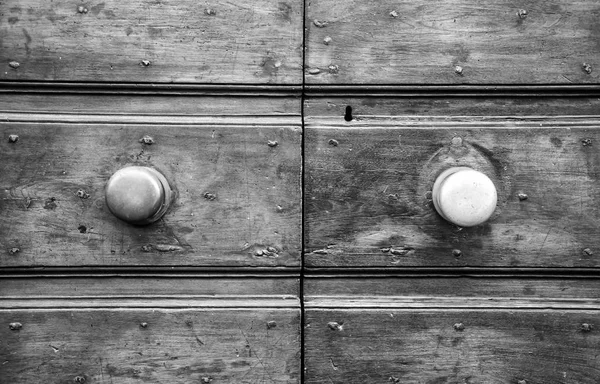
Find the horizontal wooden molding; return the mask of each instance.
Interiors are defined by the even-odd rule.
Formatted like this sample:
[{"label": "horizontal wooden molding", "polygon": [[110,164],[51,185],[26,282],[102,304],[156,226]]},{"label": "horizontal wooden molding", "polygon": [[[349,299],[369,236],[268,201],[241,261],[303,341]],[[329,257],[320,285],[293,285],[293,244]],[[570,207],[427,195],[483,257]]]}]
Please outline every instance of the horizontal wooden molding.
[{"label": "horizontal wooden molding", "polygon": [[46,123],[75,124],[124,124],[171,125],[198,126],[215,125],[244,128],[251,126],[301,126],[301,122],[296,115],[253,116],[249,115],[199,115],[137,114],[126,114],[114,113],[96,114],[74,113],[45,113],[0,111],[0,122],[13,123]]},{"label": "horizontal wooden molding", "polygon": [[347,96],[380,97],[501,97],[579,97],[600,95],[600,85],[592,84],[586,85],[582,84],[574,85],[501,85],[497,84],[475,85],[403,85],[349,84],[347,85],[306,85],[304,91],[307,97],[343,97]]},{"label": "horizontal wooden molding", "polygon": [[491,297],[451,297],[403,296],[335,296],[305,296],[305,309],[312,309],[381,309],[385,308],[404,309],[521,309],[558,309],[591,310],[600,309],[600,299],[587,299],[527,298]]},{"label": "horizontal wooden molding", "polygon": [[42,93],[75,94],[107,94],[130,95],[174,95],[197,96],[245,96],[252,97],[261,96],[282,97],[299,96],[302,90],[302,85],[272,85],[250,84],[183,84],[161,83],[131,83],[121,82],[117,83],[99,82],[39,82],[29,81],[25,82],[11,81],[0,81],[0,93]]}]

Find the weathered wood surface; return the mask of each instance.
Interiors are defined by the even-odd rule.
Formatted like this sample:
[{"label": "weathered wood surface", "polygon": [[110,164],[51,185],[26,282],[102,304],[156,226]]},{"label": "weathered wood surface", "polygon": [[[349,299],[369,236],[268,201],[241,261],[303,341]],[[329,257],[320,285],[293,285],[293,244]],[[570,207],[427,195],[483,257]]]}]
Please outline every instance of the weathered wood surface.
[{"label": "weathered wood surface", "polygon": [[[600,310],[471,310],[435,309],[408,310],[399,308],[351,310],[323,310],[307,308],[305,318],[305,383],[422,383],[433,384],[450,383],[531,384],[544,383],[548,384],[569,383],[594,384],[600,380],[600,359],[597,352],[600,336],[597,330]],[[584,324],[593,327],[588,332]]]},{"label": "weathered wood surface", "polygon": [[[333,0],[314,0],[307,3],[307,56],[306,81],[311,84],[537,84],[598,83],[600,64],[599,46],[600,32],[597,21],[600,16],[600,6],[596,0],[534,0],[521,3],[504,0],[447,0],[431,2],[419,1],[390,1],[366,2],[358,0],[340,2]],[[526,17],[518,16],[520,10],[528,11]]]},{"label": "weathered wood surface", "polygon": [[41,3],[30,0],[3,1],[0,16],[0,61],[3,67],[0,73],[0,80],[15,80],[192,83],[300,84],[302,80],[303,3],[299,1],[217,1],[200,3],[190,0],[173,2],[169,1],[138,0],[125,2],[112,0],[80,3],[63,0]]},{"label": "weathered wood surface", "polygon": [[326,308],[330,309],[355,308],[460,308],[551,309],[598,309],[600,305],[600,281],[597,277],[579,278],[564,276],[523,276],[519,277],[495,275],[489,276],[443,276],[426,274],[419,276],[391,276],[371,275],[347,276],[308,276],[303,280],[305,305],[308,308]]},{"label": "weathered wood surface", "polygon": [[[270,116],[150,116],[107,114],[64,114],[2,113],[0,128],[0,226],[0,266],[7,267],[53,266],[93,266],[282,267],[299,267],[301,232],[301,130],[299,117]],[[132,226],[115,218],[105,206],[104,184],[115,171],[127,165],[147,165],[161,170],[178,194],[176,202],[162,220],[145,227]],[[139,141],[145,135],[151,136],[156,143],[147,146]],[[7,137],[12,134],[20,136],[16,143],[10,143]],[[88,199],[77,197],[79,189],[90,195]],[[270,140],[277,141],[277,146],[268,146]]]},{"label": "weathered wood surface", "polygon": [[[307,117],[305,136],[305,265],[309,267],[382,267],[390,269],[412,267],[597,267],[600,263],[599,215],[600,199],[600,158],[596,147],[600,141],[599,120],[591,117],[421,117],[360,117],[348,123],[341,117]],[[488,175],[496,185],[499,198],[497,209],[489,222],[471,228],[459,228],[447,222],[436,213],[428,194],[437,176],[443,169],[460,165],[470,166]],[[519,194],[526,194],[528,199],[520,200]]]},{"label": "weathered wood surface", "polygon": [[[158,383],[251,383],[258,382],[281,383],[299,383],[300,359],[300,314],[298,309],[261,309],[247,310],[230,308],[222,310],[188,309],[170,309],[136,310],[116,308],[112,309],[30,310],[0,310],[0,336],[3,344],[0,353],[0,376],[3,382],[12,383],[48,382],[125,383],[153,382]],[[10,329],[10,323],[19,323],[23,326],[17,330]]]},{"label": "weathered wood surface", "polygon": [[46,308],[78,308],[85,307],[104,308],[109,307],[130,308],[187,308],[191,307],[212,308],[281,308],[300,307],[299,296],[299,276],[289,276],[273,277],[268,275],[256,276],[243,275],[225,276],[213,273],[205,275],[161,275],[149,276],[143,275],[105,276],[73,274],[60,276],[0,276],[0,307],[7,309]]},{"label": "weathered wood surface", "polygon": [[478,95],[476,91],[461,93],[454,93],[450,90],[432,90],[412,93],[409,89],[401,98],[397,93],[394,97],[368,97],[357,95],[347,95],[336,97],[310,97],[305,99],[304,106],[304,111],[308,121],[321,116],[336,117],[342,125],[346,122],[342,120],[345,116],[347,107],[352,108],[352,117],[358,119],[367,119],[371,116],[469,116],[473,117],[490,116],[539,116],[572,115],[597,115],[600,108],[600,98],[596,95],[568,97],[566,93],[561,96],[547,96],[542,93],[524,96],[511,93],[507,95],[497,95],[489,94],[485,96]]},{"label": "weathered wood surface", "polygon": [[78,113],[84,115],[88,114],[150,116],[259,116],[279,116],[283,117],[296,116],[299,125],[301,108],[299,97],[268,97],[256,95],[242,96],[216,96],[212,95],[198,97],[174,94],[170,95],[119,94],[119,90],[105,89],[106,94],[92,93],[78,93],[67,87],[66,93],[60,93],[63,89],[52,89],[43,93],[28,92],[21,88],[21,92],[9,93],[4,93],[0,89],[0,112]]}]

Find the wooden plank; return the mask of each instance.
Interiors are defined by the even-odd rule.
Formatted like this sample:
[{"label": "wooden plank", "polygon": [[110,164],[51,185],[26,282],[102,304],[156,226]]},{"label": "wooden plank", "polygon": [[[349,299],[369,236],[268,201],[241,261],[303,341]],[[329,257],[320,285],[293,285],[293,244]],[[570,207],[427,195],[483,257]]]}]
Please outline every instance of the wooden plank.
[{"label": "wooden plank", "polygon": [[[597,128],[600,121],[594,117],[506,117],[407,117],[363,116],[358,120],[347,122],[341,117],[306,117],[305,223],[306,267],[396,268],[419,267],[598,267],[600,244],[597,234],[599,230],[600,182],[598,178],[600,159],[595,148],[600,139]],[[470,166],[487,174],[497,186],[499,201],[495,213],[489,222],[470,228],[459,228],[445,221],[435,212],[428,194],[437,175],[444,169],[459,165]],[[527,199],[521,200],[517,194],[527,194]]]},{"label": "wooden plank", "polygon": [[[307,60],[306,79],[309,84],[575,84],[598,83],[600,29],[597,23],[600,12],[599,4],[593,0],[533,0],[518,4],[508,0],[447,0],[432,2],[398,1],[386,0],[377,2],[316,0],[307,3]],[[521,9],[527,11],[526,17],[517,15]]]},{"label": "wooden plank", "polygon": [[[94,266],[130,267],[139,266],[168,267],[298,267],[300,263],[301,211],[299,202],[301,190],[301,127],[298,117],[256,117],[246,116],[213,118],[186,116],[171,116],[171,125],[162,116],[98,115],[5,114],[0,127],[0,183],[0,264],[4,267],[71,267]],[[145,227],[132,226],[115,218],[105,206],[104,185],[114,172],[127,165],[143,165],[158,168],[177,191],[178,199],[162,220]],[[145,134],[154,138],[154,144],[146,145],[139,141]],[[7,138],[11,134],[19,135],[18,143],[10,143]],[[84,190],[89,198],[77,197],[78,190]],[[40,122],[6,122],[6,119],[36,121]],[[268,146],[269,140],[277,141],[277,146]],[[215,195],[214,199],[205,198],[206,192]],[[260,252],[271,246],[275,252]]]},{"label": "wooden plank", "polygon": [[406,310],[395,308],[382,310],[329,310],[307,309],[305,319],[305,383],[345,383],[349,382],[380,383],[492,383],[496,384],[531,383],[597,383],[600,376],[600,359],[597,353],[600,335],[596,330],[600,314],[599,310],[452,310]]},{"label": "wooden plank", "polygon": [[39,308],[153,308],[280,308],[300,307],[299,297],[299,281],[297,277],[274,277],[266,275],[259,277],[245,275],[229,276],[210,274],[191,277],[186,275],[124,276],[90,276],[82,275],[50,276],[12,276],[0,277],[0,308],[14,309]]},{"label": "wooden plank", "polygon": [[600,295],[600,280],[594,277],[584,278],[575,278],[571,276],[525,276],[519,277],[495,275],[489,276],[448,276],[430,275],[385,277],[377,275],[362,275],[358,276],[308,276],[304,281],[305,308],[459,308],[502,308],[513,309],[517,308],[570,309],[599,309],[600,303],[597,299]]},{"label": "wooden plank", "polygon": [[66,113],[147,116],[278,116],[300,116],[300,97],[270,97],[251,95],[245,97],[239,96],[208,96],[196,97],[184,95],[139,95],[121,94],[117,92],[101,94],[49,93],[0,93],[0,113],[30,112],[41,113]]},{"label": "wooden plank", "polygon": [[11,0],[3,2],[3,11],[0,17],[0,62],[4,63],[0,75],[0,80],[21,80],[184,83],[300,84],[302,80],[302,67],[303,5],[301,1],[262,0],[251,2],[221,0],[203,4],[188,0],[174,2],[168,1],[137,0],[125,2],[106,0],[99,3],[78,3],[62,0],[41,4],[32,0]]},{"label": "wooden plank", "polygon": [[0,374],[3,381],[12,383],[43,382],[103,382],[136,383],[141,382],[195,383],[224,382],[249,383],[261,381],[277,383],[299,383],[300,369],[300,314],[298,309],[266,309],[186,310],[167,309],[141,310],[120,309],[20,310],[0,310],[0,335],[4,345],[0,353]]},{"label": "wooden plank", "polygon": [[312,97],[305,99],[304,106],[305,115],[310,119],[322,116],[337,117],[341,125],[345,123],[346,109],[351,107],[351,114],[354,119],[367,119],[371,116],[487,116],[526,116],[589,115],[596,115],[600,109],[600,99],[597,95],[582,97],[531,95],[520,95],[516,92],[507,96],[499,95],[491,95],[483,96],[474,91],[470,94],[464,95],[430,91],[429,94],[410,93],[398,94],[394,97],[368,97],[356,95],[347,95],[336,97]]}]

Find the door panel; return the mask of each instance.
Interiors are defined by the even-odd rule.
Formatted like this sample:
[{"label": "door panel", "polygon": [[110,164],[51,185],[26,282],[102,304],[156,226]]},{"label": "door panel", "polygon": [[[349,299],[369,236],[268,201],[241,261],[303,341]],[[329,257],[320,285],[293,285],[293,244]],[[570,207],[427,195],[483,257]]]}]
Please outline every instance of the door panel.
[{"label": "door panel", "polygon": [[222,1],[199,3],[191,0],[177,2],[140,0],[124,2],[110,0],[101,2],[75,2],[62,0],[42,3],[29,0],[12,0],[3,2],[3,11],[0,17],[0,60],[3,64],[0,79],[5,80],[171,83],[301,84],[302,80],[302,22],[303,5],[301,1]]},{"label": "door panel", "polygon": [[[216,107],[212,115],[136,114],[121,108],[118,113],[110,114],[102,107],[92,113],[27,113],[7,112],[3,113],[0,171],[2,178],[0,229],[2,233],[0,263],[5,267],[136,267],[192,266],[207,267],[299,267],[300,260],[301,132],[299,116],[252,115],[222,116]],[[111,175],[118,170],[132,165],[153,167],[163,173],[176,193],[175,203],[161,220],[147,226],[135,226],[118,219],[106,208],[104,188]],[[150,145],[140,141],[147,135],[154,141]],[[14,133],[19,140],[13,143],[6,139]]]},{"label": "door panel", "polygon": [[600,340],[595,328],[600,316],[597,297],[598,279],[569,280],[565,277],[496,277],[484,276],[462,277],[425,277],[330,276],[307,278],[305,286],[305,383],[384,382],[407,383],[596,383],[600,375],[600,362],[595,351]]},{"label": "door panel", "polygon": [[[410,267],[599,267],[594,253],[600,246],[594,234],[598,232],[599,185],[597,175],[599,160],[593,147],[599,140],[597,128],[600,120],[593,116],[560,116],[567,108],[554,109],[556,116],[523,115],[463,116],[460,103],[451,116],[409,116],[401,112],[389,115],[370,115],[377,110],[386,110],[391,102],[380,108],[369,108],[367,114],[353,113],[351,122],[344,119],[343,104],[328,111],[322,106],[331,104],[331,99],[314,99],[312,113],[324,112],[324,115],[306,116],[305,229],[306,267],[373,267],[391,269]],[[443,169],[465,165],[484,173],[494,182],[499,201],[489,222],[469,228],[457,226],[443,219],[434,209],[431,193],[434,182]],[[314,107],[318,100],[322,107]],[[396,99],[401,106],[403,99]]]},{"label": "door panel", "polygon": [[600,34],[596,24],[600,9],[595,0],[571,1],[530,1],[521,3],[508,1],[447,0],[434,2],[414,1],[380,1],[376,2],[316,0],[307,4],[306,24],[307,28],[307,58],[306,81],[310,84],[513,84],[551,84],[598,83],[598,73],[594,69],[600,65],[600,58],[597,53]]},{"label": "door panel", "polygon": [[195,276],[191,277],[167,276],[117,278],[85,276],[65,276],[61,277],[15,278],[0,279],[4,296],[0,301],[0,336],[2,340],[0,374],[3,382],[24,383],[34,381],[55,382],[113,382],[132,383],[145,382],[204,383],[213,382],[250,383],[264,380],[277,383],[298,383],[300,372],[300,316],[298,294],[298,280],[294,278]]}]

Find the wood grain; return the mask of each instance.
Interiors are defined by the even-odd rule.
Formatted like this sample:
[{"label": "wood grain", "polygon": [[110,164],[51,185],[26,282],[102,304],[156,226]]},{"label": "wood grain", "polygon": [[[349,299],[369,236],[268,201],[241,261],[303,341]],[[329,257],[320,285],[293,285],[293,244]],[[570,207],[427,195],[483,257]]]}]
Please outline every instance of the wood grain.
[{"label": "wood grain", "polygon": [[[600,229],[598,218],[600,182],[598,178],[600,159],[595,149],[600,140],[598,128],[600,121],[593,117],[505,117],[421,117],[377,117],[361,116],[358,120],[347,122],[341,117],[306,117],[305,176],[305,266],[312,267],[387,268],[391,270],[410,267],[582,267],[598,267],[600,243],[596,235]],[[485,173],[495,182],[499,197],[496,212],[489,222],[470,228],[459,228],[445,221],[435,212],[428,194],[437,175],[444,169],[458,165],[470,166]],[[526,200],[518,199],[519,192],[528,195]],[[458,256],[452,253],[456,249],[461,251]]]},{"label": "wood grain", "polygon": [[234,276],[225,276],[217,274],[197,275],[156,275],[102,276],[73,274],[53,276],[0,276],[0,308],[11,309],[44,308],[159,308],[274,308],[300,308],[298,276],[285,276],[275,277],[267,275],[257,276],[240,275]]},{"label": "wood grain", "polygon": [[139,0],[124,2],[113,0],[78,3],[64,0],[42,3],[30,0],[11,0],[3,2],[3,11],[0,17],[0,61],[3,67],[0,73],[0,80],[20,80],[181,83],[298,84],[302,82],[302,31],[303,2],[263,0],[250,2],[221,0],[212,2]]},{"label": "wood grain", "polygon": [[594,277],[556,276],[523,276],[519,277],[498,275],[443,276],[423,274],[419,276],[391,276],[371,275],[349,276],[308,276],[303,280],[304,290],[305,308],[459,308],[503,308],[514,309],[518,308],[569,309],[597,309],[599,304],[598,299],[600,295],[600,280]]},{"label": "wood grain", "polygon": [[[298,117],[251,117],[142,116],[107,114],[15,114],[4,114],[0,126],[0,174],[2,178],[0,189],[0,265],[7,267],[151,266],[156,267],[300,267],[301,211],[299,201],[301,194],[301,129]],[[104,184],[115,171],[129,165],[153,166],[165,175],[178,194],[175,204],[161,221],[145,227],[135,227],[116,219],[104,205]],[[138,141],[145,135],[153,136],[155,143],[149,146]],[[19,135],[18,143],[8,143],[9,134]],[[90,198],[80,198],[76,194],[81,188]],[[270,247],[276,249],[267,256],[259,252]],[[268,146],[268,140],[278,141],[277,147]],[[206,192],[215,195],[215,199],[205,199]]]},{"label": "wood grain", "polygon": [[[600,29],[597,23],[600,12],[599,4],[593,0],[535,0],[519,3],[506,0],[447,0],[431,2],[415,1],[391,1],[365,2],[357,0],[341,2],[332,0],[314,0],[307,4],[306,24],[307,28],[307,58],[306,81],[310,84],[563,84],[598,83]],[[520,9],[528,11],[525,19],[517,15]],[[591,65],[589,74],[584,69],[584,63]],[[461,74],[456,72],[457,65],[463,69]]]},{"label": "wood grain", "polygon": [[569,96],[568,92],[563,92],[562,96],[548,96],[542,93],[536,94],[521,93],[517,92],[506,94],[491,94],[485,95],[485,90],[475,90],[464,93],[455,93],[451,90],[432,90],[420,92],[413,92],[409,91],[399,92],[388,96],[364,96],[351,94],[335,97],[328,96],[322,97],[309,97],[305,99],[304,109],[307,120],[322,116],[337,117],[340,123],[346,114],[346,108],[351,107],[353,119],[367,119],[371,116],[426,116],[430,117],[449,116],[454,117],[458,116],[487,117],[500,115],[525,117],[530,116],[550,116],[573,115],[584,116],[597,115],[600,108],[600,98],[597,94],[585,96]]},{"label": "wood grain", "polygon": [[[237,309],[215,310],[192,309],[186,310],[167,309],[139,310],[126,309],[14,310],[0,310],[0,335],[3,346],[0,352],[0,375],[3,381],[12,383],[45,382],[73,383],[82,377],[86,383],[137,383],[141,382],[198,383],[221,382],[250,383],[262,381],[272,383],[299,383],[300,359],[300,315],[298,309],[274,309],[265,308],[250,310]],[[11,330],[8,323],[21,323],[21,330]]]},{"label": "wood grain", "polygon": [[[470,310],[436,309],[406,310],[399,307],[375,310],[329,310],[307,309],[305,319],[305,383],[426,383],[430,384],[453,383],[486,383],[495,384],[534,383],[597,383],[600,376],[600,362],[597,351],[600,335],[595,329],[600,315],[599,310]],[[585,332],[583,324],[592,325],[591,331]]]}]

